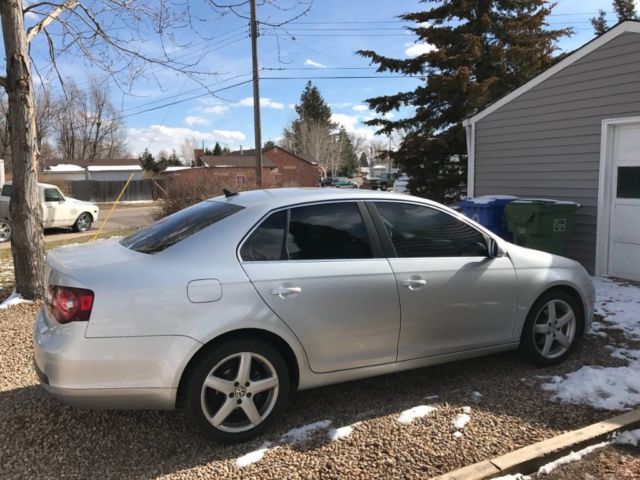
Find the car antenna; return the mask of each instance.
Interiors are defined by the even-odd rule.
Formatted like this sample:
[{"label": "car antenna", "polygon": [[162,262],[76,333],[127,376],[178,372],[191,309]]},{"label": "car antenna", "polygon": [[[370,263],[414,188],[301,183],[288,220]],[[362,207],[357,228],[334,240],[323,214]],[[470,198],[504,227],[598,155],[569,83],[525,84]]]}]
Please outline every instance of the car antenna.
[{"label": "car antenna", "polygon": [[238,195],[238,192],[233,192],[225,188],[223,188],[223,192],[226,198],[229,198]]}]

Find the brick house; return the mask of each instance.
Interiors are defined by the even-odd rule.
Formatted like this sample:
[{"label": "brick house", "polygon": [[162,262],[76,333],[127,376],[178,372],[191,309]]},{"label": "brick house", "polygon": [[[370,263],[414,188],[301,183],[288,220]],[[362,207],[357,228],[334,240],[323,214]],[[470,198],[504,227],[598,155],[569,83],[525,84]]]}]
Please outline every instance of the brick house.
[{"label": "brick house", "polygon": [[[319,170],[316,162],[277,146],[263,150],[263,188],[298,187],[308,187],[319,186]],[[255,150],[244,150],[234,151],[222,156],[205,155],[203,149],[194,149],[194,166],[215,169],[230,180],[236,175],[239,186],[245,183],[255,183],[255,165],[256,159]]]}]

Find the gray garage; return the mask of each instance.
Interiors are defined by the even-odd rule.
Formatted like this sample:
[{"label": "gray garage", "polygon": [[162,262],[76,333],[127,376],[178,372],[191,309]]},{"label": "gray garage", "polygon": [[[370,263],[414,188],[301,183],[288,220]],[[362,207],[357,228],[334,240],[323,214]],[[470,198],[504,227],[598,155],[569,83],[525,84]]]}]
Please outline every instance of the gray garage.
[{"label": "gray garage", "polygon": [[543,73],[465,121],[469,154],[468,195],[507,194],[575,201],[582,205],[577,214],[575,232],[568,238],[567,255],[578,260],[591,272],[640,281],[640,22],[626,21],[580,48]]}]

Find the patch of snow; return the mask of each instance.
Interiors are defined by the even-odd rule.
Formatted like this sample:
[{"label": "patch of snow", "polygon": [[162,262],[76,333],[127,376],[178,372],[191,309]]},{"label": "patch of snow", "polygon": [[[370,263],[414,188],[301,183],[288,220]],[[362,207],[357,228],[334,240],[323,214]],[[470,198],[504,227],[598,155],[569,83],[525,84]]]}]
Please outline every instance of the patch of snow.
[{"label": "patch of snow", "polygon": [[132,171],[130,172],[137,171],[142,171],[142,167],[138,165],[113,165],[109,166],[89,166],[86,168],[90,171]]},{"label": "patch of snow", "polygon": [[598,331],[603,327],[612,328],[621,330],[631,338],[640,339],[640,289],[636,286],[622,284],[611,279],[602,277],[593,277],[593,282],[596,288],[596,306],[595,313],[603,316],[607,324],[603,325],[595,322],[593,330]]},{"label": "patch of snow", "polygon": [[301,427],[291,429],[281,437],[281,441],[291,443],[293,444],[300,443],[306,440],[314,433],[321,430],[329,428],[331,424],[331,420],[324,420],[305,425]]},{"label": "patch of snow", "polygon": [[468,414],[464,413],[456,415],[454,418],[452,422],[455,428],[459,430],[464,428],[470,420],[471,418]]},{"label": "patch of snow", "polygon": [[237,458],[235,462],[235,466],[240,469],[257,462],[261,460],[272,445],[271,442],[266,441],[262,444],[259,449],[255,450]]},{"label": "patch of snow", "polygon": [[618,445],[628,445],[636,447],[640,445],[640,428],[632,431],[626,431],[622,432],[614,438],[612,443]]},{"label": "patch of snow", "polygon": [[3,301],[0,305],[0,309],[6,309],[10,307],[18,304],[27,303],[33,303],[30,301],[25,299],[19,294],[14,290],[8,298]]},{"label": "patch of snow", "polygon": [[472,398],[475,402],[479,402],[483,396],[480,392],[476,391],[475,391],[471,393]]},{"label": "patch of snow", "polygon": [[353,426],[361,422],[357,422],[356,424],[346,426],[338,428],[332,428],[327,432],[328,438],[332,441],[334,441],[349,437],[353,431]]},{"label": "patch of snow", "polygon": [[439,396],[437,395],[432,395],[424,397],[425,400],[435,400],[439,398]]},{"label": "patch of snow", "polygon": [[74,164],[58,164],[49,167],[45,169],[45,174],[47,171],[60,172],[67,172],[80,171],[84,171],[84,167]]},{"label": "patch of snow", "polygon": [[603,442],[585,448],[577,452],[573,452],[556,460],[545,465],[539,468],[538,474],[543,475],[550,474],[554,470],[561,466],[580,460],[585,456],[590,453],[594,451],[607,446],[610,445],[610,442]]},{"label": "patch of snow", "polygon": [[416,419],[426,416],[436,410],[436,408],[431,406],[424,405],[420,405],[404,411],[397,417],[397,422],[405,424],[409,424]]},{"label": "patch of snow", "polygon": [[453,437],[457,439],[461,438],[463,436],[462,432],[458,431],[456,431],[453,433]]},{"label": "patch of snow", "polygon": [[531,480],[531,478],[532,477],[521,474],[517,473],[519,474],[512,474],[504,476],[494,478],[493,480]]},{"label": "patch of snow", "polygon": [[471,413],[471,407],[467,406],[465,406],[461,409],[464,411],[462,412],[467,414]]}]

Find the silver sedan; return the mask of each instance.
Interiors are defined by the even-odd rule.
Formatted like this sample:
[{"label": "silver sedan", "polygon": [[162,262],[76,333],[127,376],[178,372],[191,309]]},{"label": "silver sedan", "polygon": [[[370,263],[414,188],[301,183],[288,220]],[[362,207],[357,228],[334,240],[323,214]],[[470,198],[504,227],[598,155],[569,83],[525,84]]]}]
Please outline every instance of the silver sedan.
[{"label": "silver sedan", "polygon": [[230,194],[194,205],[122,239],[54,250],[47,257],[47,296],[34,330],[35,365],[42,385],[52,395],[69,404],[87,408],[172,409],[179,403],[195,426],[210,438],[223,442],[242,441],[261,434],[280,413],[294,391],[515,349],[534,363],[548,365],[565,360],[591,322],[595,291],[587,272],[573,260],[509,244],[466,217],[439,204],[412,196],[359,190],[279,189]]}]

